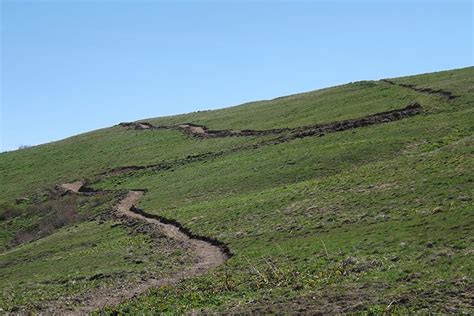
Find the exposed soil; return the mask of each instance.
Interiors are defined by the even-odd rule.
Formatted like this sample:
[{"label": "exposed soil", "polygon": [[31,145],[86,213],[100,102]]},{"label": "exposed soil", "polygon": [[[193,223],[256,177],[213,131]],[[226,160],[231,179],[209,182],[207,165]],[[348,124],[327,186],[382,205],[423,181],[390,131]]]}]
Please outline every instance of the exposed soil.
[{"label": "exposed soil", "polygon": [[119,123],[119,126],[132,128],[136,130],[141,130],[152,129],[153,127],[153,125],[149,123],[143,122],[121,122],[123,123]]},{"label": "exposed soil", "polygon": [[63,193],[69,192],[78,193],[81,188],[83,187],[84,183],[85,182],[78,180],[80,181],[77,181],[70,183],[61,184],[59,187],[62,192],[63,190]]},{"label": "exposed soil", "polygon": [[456,98],[456,96],[452,94],[452,92],[447,91],[439,89],[433,89],[429,88],[417,87],[416,85],[410,84],[397,83],[388,79],[384,79],[380,80],[391,85],[395,85],[413,90],[413,91],[420,92],[425,94],[432,95],[448,100],[452,100]]},{"label": "exposed soil", "polygon": [[186,134],[193,136],[208,138],[236,137],[249,136],[277,135],[285,132],[292,131],[288,128],[265,130],[243,130],[239,131],[229,130],[212,130],[203,125],[201,125],[190,123],[174,126],[169,127],[180,130]]},{"label": "exposed soil", "polygon": [[310,136],[321,136],[327,133],[334,132],[376,124],[394,121],[421,113],[421,106],[417,103],[413,103],[406,106],[405,108],[382,112],[356,119],[332,122],[332,123],[312,125],[294,128],[287,128],[264,130],[243,130],[239,131],[227,130],[212,130],[203,125],[189,123],[177,125],[161,126],[154,126],[150,123],[121,123],[118,125],[136,129],[139,124],[146,124],[147,129],[172,129],[181,131],[186,134],[197,137],[205,138],[259,136],[289,134],[290,138],[298,138]]},{"label": "exposed soil", "polygon": [[[105,289],[73,298],[66,298],[68,302],[75,302],[74,307],[52,306],[51,312],[63,312],[86,313],[102,308],[116,305],[141,293],[150,288],[175,283],[182,279],[189,278],[202,274],[224,263],[232,254],[228,247],[223,243],[211,237],[196,235],[177,222],[160,216],[147,213],[135,207],[138,200],[144,194],[145,190],[132,190],[122,194],[121,198],[111,211],[113,216],[124,221],[134,221],[146,223],[150,227],[161,234],[183,245],[194,253],[199,260],[190,267],[160,279],[147,279],[142,282],[117,289]],[[188,135],[205,138],[220,137],[275,135],[276,138],[253,144],[248,144],[220,151],[188,156],[184,158],[158,164],[145,166],[128,166],[115,168],[97,175],[97,180],[107,176],[144,170],[165,170],[193,162],[210,159],[230,153],[242,150],[253,149],[268,145],[283,143],[294,139],[315,136],[322,136],[328,133],[395,121],[421,113],[422,108],[417,102],[403,108],[367,116],[361,118],[295,128],[288,128],[256,131],[252,130],[233,131],[229,130],[210,130],[205,126],[193,124],[184,124],[173,126],[154,126],[150,123],[121,123],[119,125],[137,130],[154,129],[177,129]],[[58,193],[63,194],[69,193],[86,195],[103,193],[107,191],[98,191],[88,188],[83,180],[64,184],[57,187]]]},{"label": "exposed soil", "polygon": [[[138,209],[134,206],[138,201],[140,197],[144,194],[144,190],[132,190],[123,195],[119,201],[112,209],[112,215],[124,221],[135,221],[147,223],[149,227],[159,232],[159,236],[164,236],[177,242],[194,253],[198,261],[190,267],[160,279],[147,279],[142,282],[117,289],[103,289],[82,295],[80,297],[68,298],[64,301],[74,302],[74,306],[52,306],[49,311],[57,313],[88,313],[106,307],[114,306],[119,304],[125,300],[136,296],[150,288],[175,283],[183,279],[189,278],[203,274],[212,269],[224,263],[226,259],[232,255],[228,247],[223,243],[212,238],[196,235],[175,221],[166,219],[156,215],[152,215]],[[62,184],[60,187],[67,192],[72,192],[80,195],[85,183],[81,181],[77,181],[72,183]]]},{"label": "exposed soil", "polygon": [[208,130],[207,128],[203,126],[187,124],[177,126],[185,132],[189,134],[193,134],[202,135],[208,134]]},{"label": "exposed soil", "polygon": [[323,124],[293,129],[293,138],[300,138],[310,136],[321,136],[327,133],[342,131],[372,125],[396,121],[408,117],[419,114],[421,111],[421,105],[417,103],[413,103],[403,108],[379,113],[360,118],[341,121],[327,124]]},{"label": "exposed soil", "polygon": [[252,136],[275,135],[276,138],[262,141],[258,143],[241,145],[220,151],[203,153],[195,155],[189,155],[186,157],[167,162],[142,166],[137,165],[131,166],[117,167],[104,172],[97,175],[96,181],[109,176],[130,173],[137,171],[144,170],[159,171],[171,169],[194,162],[212,159],[228,154],[244,150],[256,149],[265,146],[279,144],[299,138],[311,137],[315,136],[320,137],[328,133],[337,132],[373,125],[396,121],[422,113],[422,108],[420,104],[416,103],[412,103],[403,108],[390,111],[382,112],[356,119],[338,121],[331,123],[314,125],[295,128],[288,128],[257,131],[252,130],[234,131],[225,130],[215,131],[207,129],[207,127],[194,124],[185,124],[181,127],[165,126],[158,126],[153,128],[158,129],[185,129],[184,125],[194,127],[183,131],[188,135],[205,138],[214,137],[247,136]]}]

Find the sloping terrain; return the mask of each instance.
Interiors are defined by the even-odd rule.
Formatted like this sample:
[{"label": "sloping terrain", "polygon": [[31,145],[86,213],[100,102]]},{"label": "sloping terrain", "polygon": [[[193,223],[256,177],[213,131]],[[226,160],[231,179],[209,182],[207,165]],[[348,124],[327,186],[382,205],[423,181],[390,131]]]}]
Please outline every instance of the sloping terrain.
[{"label": "sloping terrain", "polygon": [[[211,269],[223,264],[227,258],[231,255],[230,251],[223,245],[215,245],[204,239],[193,235],[182,229],[178,226],[153,217],[134,207],[134,205],[144,193],[143,191],[134,190],[123,193],[120,199],[112,209],[113,216],[133,223],[137,221],[145,222],[150,230],[157,231],[171,240],[181,244],[190,249],[196,254],[197,260],[189,267],[176,272],[168,270],[168,274],[158,279],[146,277],[139,282],[131,282],[120,288],[101,288],[98,290],[91,290],[81,295],[69,298],[69,301],[73,300],[76,304],[57,304],[50,303],[47,310],[56,313],[67,313],[72,311],[78,313],[92,312],[98,309],[110,306],[114,306],[143,292],[152,287],[157,287],[175,283],[184,278],[190,278],[205,273]],[[69,193],[91,195],[103,194],[97,191],[92,192],[85,187],[85,183],[81,181],[77,181],[72,183],[62,184],[60,187],[64,190],[64,194]],[[158,236],[152,235],[155,239]]]},{"label": "sloping terrain", "polygon": [[223,109],[126,123],[47,144],[0,155],[0,199],[1,203],[0,258],[1,311],[89,311],[98,310],[128,312],[288,312],[314,313],[370,311],[472,312],[474,295],[472,234],[474,223],[472,203],[474,72],[471,68],[376,81],[366,81]]}]

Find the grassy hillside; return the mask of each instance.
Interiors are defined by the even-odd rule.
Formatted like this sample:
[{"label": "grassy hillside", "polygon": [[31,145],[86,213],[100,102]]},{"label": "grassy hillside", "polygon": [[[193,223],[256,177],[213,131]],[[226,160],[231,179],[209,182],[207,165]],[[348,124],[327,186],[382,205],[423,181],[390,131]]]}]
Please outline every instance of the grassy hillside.
[{"label": "grassy hillside", "polygon": [[[5,311],[48,309],[54,300],[104,288],[112,288],[144,278],[159,277],[193,263],[193,252],[163,236],[158,246],[138,224],[128,225],[104,215],[117,198],[113,193],[133,189],[148,189],[139,203],[140,209],[175,220],[199,235],[212,237],[227,244],[234,254],[223,266],[198,277],[149,291],[113,309],[124,312],[157,311],[309,312],[394,311],[473,312],[473,237],[474,219],[472,206],[474,67],[462,69],[379,81],[366,81],[218,110],[144,120],[155,125],[194,123],[213,129],[261,130],[312,125],[358,118],[377,113],[402,108],[415,102],[423,106],[421,114],[395,121],[325,134],[321,137],[292,138],[279,135],[216,138],[194,137],[173,129],[138,130],[117,126],[22,150],[0,154],[0,250],[1,308]],[[53,185],[85,179],[93,189],[110,191],[105,195],[78,198],[55,197]],[[150,167],[137,170],[99,175],[107,170],[131,165]],[[66,212],[72,216],[46,230],[44,224]],[[456,97],[450,100],[437,90],[450,92]]]}]

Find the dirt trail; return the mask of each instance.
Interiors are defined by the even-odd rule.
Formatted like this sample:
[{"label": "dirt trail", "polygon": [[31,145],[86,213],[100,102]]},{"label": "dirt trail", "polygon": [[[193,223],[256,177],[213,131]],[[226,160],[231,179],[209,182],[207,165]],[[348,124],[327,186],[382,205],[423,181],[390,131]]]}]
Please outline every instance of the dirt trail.
[{"label": "dirt trail", "polygon": [[[79,313],[91,312],[104,307],[117,305],[127,299],[134,297],[150,288],[175,283],[183,279],[200,275],[224,263],[232,254],[223,243],[209,237],[196,235],[175,221],[164,218],[158,215],[150,214],[135,207],[136,203],[145,192],[141,190],[133,190],[126,193],[114,207],[112,211],[116,217],[131,220],[142,221],[151,225],[167,237],[179,242],[192,251],[197,256],[197,262],[190,267],[160,279],[149,279],[139,283],[130,285],[130,287],[113,290],[102,290],[91,293],[87,293],[78,298],[71,298],[79,304],[72,312]],[[343,131],[370,125],[379,124],[395,121],[421,113],[422,108],[417,102],[403,108],[379,113],[355,119],[301,127],[256,131],[249,130],[237,131],[224,130],[218,131],[210,130],[204,126],[193,124],[184,124],[173,126],[154,126],[150,123],[123,123],[119,125],[139,130],[146,129],[176,129],[193,136],[204,137],[218,137],[264,135],[274,135],[278,137],[255,144],[249,144],[239,147],[231,148],[226,151],[206,153],[194,156],[190,156],[175,162],[144,166],[130,166],[115,168],[98,175],[98,179],[112,175],[137,171],[144,169],[161,170],[205,159],[209,159],[239,150],[256,148],[267,145],[283,143],[293,139],[314,136],[322,136],[327,133]],[[86,187],[82,180],[60,185],[58,189],[64,193],[70,192],[78,194],[101,193]],[[71,312],[68,308],[58,312]],[[55,308],[54,313],[59,311]]]},{"label": "dirt trail", "polygon": [[187,124],[184,124],[177,126],[184,131],[193,134],[207,134],[207,128],[203,126],[193,125]]},{"label": "dirt trail", "polygon": [[137,130],[141,130],[152,129],[153,127],[153,125],[149,123],[145,122],[123,122],[118,124],[123,127],[129,127]]},{"label": "dirt trail", "polygon": [[[145,192],[136,190],[130,191],[116,204],[112,210],[116,217],[132,219],[149,223],[167,237],[174,240],[178,241],[193,252],[197,258],[197,262],[190,267],[160,279],[149,279],[136,284],[132,284],[128,287],[124,288],[94,291],[71,299],[78,303],[78,306],[72,309],[64,306],[59,309],[53,308],[54,313],[71,313],[78,314],[89,313],[105,307],[115,306],[128,299],[135,297],[150,288],[157,287],[178,282],[183,279],[194,277],[205,273],[210,270],[224,263],[226,259],[230,256],[230,252],[226,246],[220,245],[216,245],[217,242],[210,238],[195,236],[180,225],[172,223],[168,219],[165,223],[157,216],[149,215],[134,206]],[[82,187],[84,183],[80,181],[61,185],[62,188],[67,188],[70,192],[80,193]],[[209,239],[210,241],[202,240]]]},{"label": "dirt trail", "polygon": [[249,130],[251,129],[237,131],[231,130],[212,130],[205,126],[191,123],[176,125],[165,125],[155,126],[151,123],[138,123],[134,122],[120,123],[119,125],[137,130],[141,130],[140,126],[146,124],[147,129],[171,129],[180,131],[187,135],[204,138],[240,137],[251,136],[262,136],[273,135],[277,136],[287,133],[290,137],[297,138],[318,135],[330,132],[340,131],[352,128],[398,120],[408,116],[417,115],[421,110],[421,106],[417,103],[412,103],[403,108],[369,115],[359,118],[322,124],[318,124],[292,128],[284,128],[264,130]]},{"label": "dirt trail", "polygon": [[416,86],[417,85],[409,84],[397,83],[391,80],[387,79],[383,79],[380,81],[387,83],[391,85],[394,85],[413,90],[414,91],[422,93],[429,95],[433,95],[448,100],[448,101],[456,98],[456,96],[451,92],[439,89],[436,89],[420,87]]},{"label": "dirt trail", "polygon": [[[367,126],[387,123],[396,121],[420,114],[423,109],[421,105],[415,102],[407,105],[403,108],[378,113],[358,118],[323,124],[319,124],[293,128],[287,128],[268,130],[254,131],[250,130],[234,131],[225,130],[221,131],[215,131],[209,130],[204,126],[200,126],[199,134],[193,134],[191,129],[184,133],[197,137],[217,137],[261,135],[272,135],[276,136],[275,138],[263,140],[257,143],[245,144],[214,152],[207,152],[195,155],[191,155],[171,161],[154,164],[144,165],[136,165],[117,167],[98,174],[94,181],[98,181],[109,176],[124,174],[131,174],[140,170],[162,171],[182,166],[190,163],[212,159],[240,151],[256,149],[260,147],[279,144],[300,138],[311,137],[320,137],[330,133],[343,131]],[[164,126],[155,126],[154,129],[167,129],[176,127]],[[180,129],[186,126],[199,126],[194,124],[184,124]],[[200,134],[203,130],[205,134]]]}]

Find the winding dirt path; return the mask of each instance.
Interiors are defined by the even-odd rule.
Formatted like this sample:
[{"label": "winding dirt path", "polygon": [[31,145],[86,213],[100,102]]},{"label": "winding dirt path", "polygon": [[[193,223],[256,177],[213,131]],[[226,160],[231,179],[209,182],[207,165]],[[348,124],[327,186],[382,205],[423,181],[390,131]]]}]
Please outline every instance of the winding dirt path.
[{"label": "winding dirt path", "polygon": [[[113,175],[128,174],[142,170],[151,170],[157,172],[161,170],[166,170],[182,166],[191,163],[211,159],[239,151],[256,149],[264,146],[275,145],[290,141],[295,139],[309,137],[320,137],[330,133],[339,132],[368,126],[393,122],[417,115],[423,112],[422,106],[415,102],[401,108],[353,119],[346,120],[323,124],[319,124],[293,128],[285,128],[279,129],[254,131],[250,130],[234,131],[225,130],[219,131],[210,131],[204,126],[198,129],[183,131],[191,136],[204,138],[211,137],[250,136],[275,135],[275,138],[264,140],[256,143],[244,144],[231,147],[223,150],[192,155],[170,161],[146,165],[133,165],[117,167],[108,170],[98,174],[93,182]],[[171,126],[155,126],[154,129],[159,129],[176,128]],[[137,123],[120,123],[121,126],[127,126],[130,128]],[[179,128],[179,130],[190,124],[186,124]]]},{"label": "winding dirt path", "polygon": [[[135,205],[143,195],[144,191],[133,190],[128,192],[113,208],[113,211],[117,217],[124,217],[149,223],[167,237],[180,242],[188,249],[190,249],[197,256],[197,262],[190,267],[160,279],[149,279],[137,284],[131,284],[129,287],[116,289],[95,291],[91,293],[87,293],[78,298],[73,298],[78,304],[78,306],[66,308],[54,309],[54,313],[71,313],[78,314],[89,313],[105,307],[115,306],[128,299],[135,297],[148,289],[175,283],[183,279],[191,278],[205,273],[212,269],[221,265],[230,257],[230,251],[225,247],[213,244],[212,239],[208,238],[211,241],[201,240],[207,237],[195,236],[181,226],[176,224],[166,223],[159,219],[155,218],[160,216],[147,215],[145,212],[135,208]],[[76,182],[63,184],[61,186],[65,191],[80,194],[82,189],[85,184],[81,180]]]},{"label": "winding dirt path", "polygon": [[[89,313],[105,307],[115,306],[128,299],[135,297],[150,288],[175,283],[183,279],[190,278],[200,275],[222,264],[232,255],[228,247],[222,243],[209,237],[196,235],[175,221],[164,218],[158,215],[148,213],[135,207],[135,205],[144,194],[143,190],[133,190],[127,192],[113,208],[112,212],[116,217],[146,222],[154,227],[164,235],[169,238],[179,242],[192,251],[197,256],[197,262],[188,268],[172,274],[165,278],[144,280],[140,283],[132,284],[128,287],[111,290],[100,290],[85,294],[72,299],[79,305],[71,311],[71,307],[58,310],[54,309],[54,313]],[[137,123],[120,123],[120,126],[141,130],[150,129],[176,129],[193,136],[204,137],[220,137],[266,135],[279,135],[285,133],[277,138],[257,144],[246,145],[245,147],[230,149],[232,151],[255,148],[265,145],[282,143],[293,139],[314,136],[322,136],[328,133],[395,121],[421,113],[422,107],[417,103],[412,103],[403,108],[374,114],[360,118],[302,127],[255,131],[251,130],[234,131],[228,130],[210,130],[204,126],[193,124],[184,124],[173,126],[154,126],[150,123],[145,122]],[[86,187],[86,183],[82,181],[62,184],[58,188],[63,195],[69,192],[76,194],[101,193]],[[170,166],[164,164],[157,165],[121,167],[107,171],[98,176],[102,177],[119,173],[147,169],[165,169]],[[202,154],[195,157],[190,157],[175,163],[182,164],[224,154],[224,152]]]},{"label": "winding dirt path", "polygon": [[262,136],[273,135],[278,136],[285,133],[290,134],[286,139],[300,138],[310,136],[321,136],[327,133],[334,132],[376,124],[394,121],[421,113],[421,105],[417,103],[412,103],[402,108],[373,114],[358,118],[321,124],[310,125],[292,128],[284,128],[264,130],[242,130],[238,131],[232,130],[212,130],[205,126],[191,123],[176,125],[163,125],[155,126],[148,122],[124,122],[117,125],[135,130],[154,129],[170,129],[180,131],[187,135],[204,138],[242,137],[249,136]]}]

